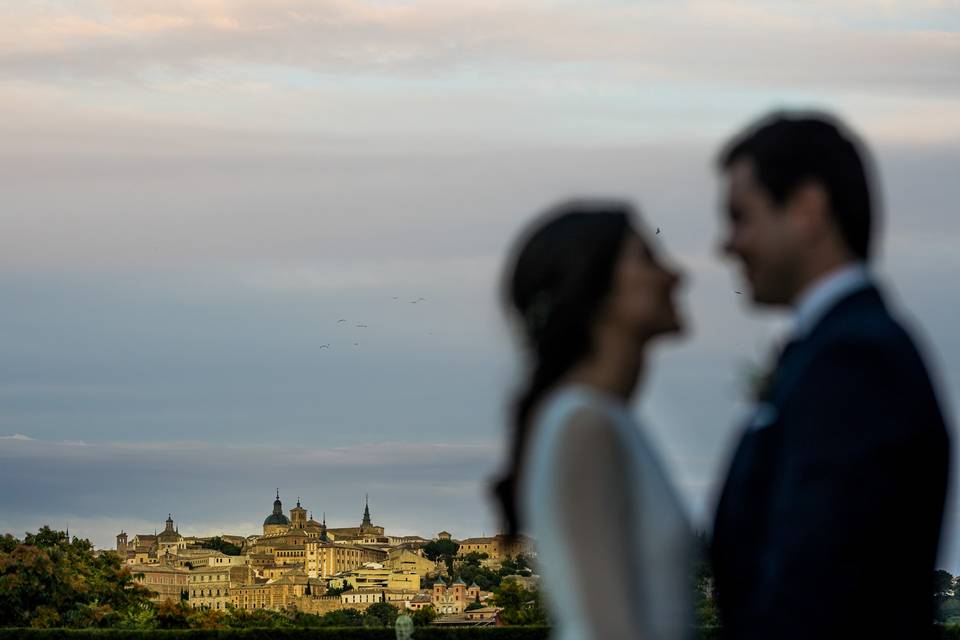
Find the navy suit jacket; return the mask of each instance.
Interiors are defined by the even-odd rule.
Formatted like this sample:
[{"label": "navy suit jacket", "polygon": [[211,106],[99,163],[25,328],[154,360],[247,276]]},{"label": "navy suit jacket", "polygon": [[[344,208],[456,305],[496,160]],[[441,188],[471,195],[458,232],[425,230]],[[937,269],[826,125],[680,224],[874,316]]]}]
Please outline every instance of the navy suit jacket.
[{"label": "navy suit jacket", "polygon": [[725,637],[746,639],[889,638],[926,638],[932,623],[932,581],[948,479],[949,451],[947,428],[924,363],[907,332],[891,317],[878,290],[870,286],[839,301],[803,340],[783,354],[765,397],[765,426],[745,432],[733,458],[717,508],[712,551],[718,600]]}]

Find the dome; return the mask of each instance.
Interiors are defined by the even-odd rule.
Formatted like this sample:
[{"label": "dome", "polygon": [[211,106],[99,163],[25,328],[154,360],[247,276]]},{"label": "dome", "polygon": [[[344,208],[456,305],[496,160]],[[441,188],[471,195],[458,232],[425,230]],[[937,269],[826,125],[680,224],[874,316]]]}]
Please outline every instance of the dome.
[{"label": "dome", "polygon": [[285,515],[276,513],[271,513],[264,521],[263,525],[289,525],[290,523],[289,519]]},{"label": "dome", "polygon": [[278,488],[276,498],[273,504],[273,511],[264,521],[264,526],[271,525],[290,525],[290,520],[283,514],[281,501],[279,497],[279,491]]}]

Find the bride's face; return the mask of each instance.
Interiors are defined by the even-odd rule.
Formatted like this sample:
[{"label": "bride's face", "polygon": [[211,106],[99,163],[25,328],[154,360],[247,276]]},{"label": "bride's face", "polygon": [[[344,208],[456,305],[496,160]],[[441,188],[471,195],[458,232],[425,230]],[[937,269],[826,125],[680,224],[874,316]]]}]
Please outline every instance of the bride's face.
[{"label": "bride's face", "polygon": [[614,280],[606,308],[605,319],[614,326],[631,334],[647,338],[662,334],[682,331],[683,323],[675,303],[675,294],[682,281],[681,274],[660,261],[638,234],[634,233],[626,240],[614,273]]}]

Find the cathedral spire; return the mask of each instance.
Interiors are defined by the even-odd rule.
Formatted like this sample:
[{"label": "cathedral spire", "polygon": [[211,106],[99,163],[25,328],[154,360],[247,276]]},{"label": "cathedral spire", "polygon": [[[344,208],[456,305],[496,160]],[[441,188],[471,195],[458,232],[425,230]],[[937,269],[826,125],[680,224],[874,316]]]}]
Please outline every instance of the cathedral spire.
[{"label": "cathedral spire", "polygon": [[365,497],[365,508],[362,522],[361,526],[361,530],[365,530],[372,527],[372,524],[370,515],[368,493]]}]

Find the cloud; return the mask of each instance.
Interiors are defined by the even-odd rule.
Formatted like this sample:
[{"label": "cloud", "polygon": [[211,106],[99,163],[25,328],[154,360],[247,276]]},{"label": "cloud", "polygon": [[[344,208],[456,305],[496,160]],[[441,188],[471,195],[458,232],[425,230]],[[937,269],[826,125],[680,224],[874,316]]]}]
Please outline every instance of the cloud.
[{"label": "cloud", "polygon": [[26,441],[30,441],[35,440],[28,436],[18,433],[15,434],[11,435],[0,436],[0,440],[11,440]]},{"label": "cloud", "polygon": [[[0,54],[0,67],[8,77],[111,78],[148,84],[168,74],[216,77],[238,74],[249,78],[252,66],[270,66],[281,84],[295,69],[321,74],[403,75],[425,79],[463,71],[495,73],[498,79],[534,66],[560,74],[568,65],[589,69],[593,81],[606,75],[617,82],[668,79],[742,83],[746,85],[844,87],[851,84],[943,92],[960,85],[955,60],[960,49],[957,33],[945,30],[870,27],[877,14],[872,6],[847,3],[840,20],[822,12],[805,12],[787,4],[747,4],[727,2],[546,4],[533,2],[468,2],[366,3],[346,0],[212,3],[201,0],[168,4],[87,1],[54,11],[29,5],[5,20],[8,44]],[[949,6],[927,9],[941,17],[956,17],[956,8]],[[909,15],[901,5],[887,5],[887,15]]]}]

